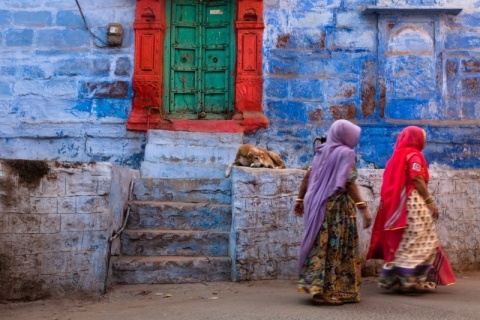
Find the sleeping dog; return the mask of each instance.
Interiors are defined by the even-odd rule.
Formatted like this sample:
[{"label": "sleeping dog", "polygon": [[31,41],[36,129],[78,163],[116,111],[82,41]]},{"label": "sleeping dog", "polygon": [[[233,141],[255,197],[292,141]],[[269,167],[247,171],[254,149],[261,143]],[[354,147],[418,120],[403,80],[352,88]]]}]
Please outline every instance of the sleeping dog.
[{"label": "sleeping dog", "polygon": [[282,169],[286,168],[285,164],[281,158],[277,153],[251,145],[247,144],[242,144],[239,148],[236,155],[234,162],[229,165],[228,166],[225,172],[225,177],[229,177],[233,166],[263,167],[265,168]]}]

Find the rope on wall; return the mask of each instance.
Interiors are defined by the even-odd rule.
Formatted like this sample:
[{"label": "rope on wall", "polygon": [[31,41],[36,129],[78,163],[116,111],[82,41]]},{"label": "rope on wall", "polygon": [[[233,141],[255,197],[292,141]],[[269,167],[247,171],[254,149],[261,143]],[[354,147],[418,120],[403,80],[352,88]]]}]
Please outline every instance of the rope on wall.
[{"label": "rope on wall", "polygon": [[[108,47],[107,43],[92,32],[90,28],[89,28],[82,10],[78,0],[75,0],[76,3],[79,11],[84,23],[84,25],[93,41],[93,44],[98,48],[104,48]],[[95,40],[95,39],[101,42],[104,45],[98,45]]]}]

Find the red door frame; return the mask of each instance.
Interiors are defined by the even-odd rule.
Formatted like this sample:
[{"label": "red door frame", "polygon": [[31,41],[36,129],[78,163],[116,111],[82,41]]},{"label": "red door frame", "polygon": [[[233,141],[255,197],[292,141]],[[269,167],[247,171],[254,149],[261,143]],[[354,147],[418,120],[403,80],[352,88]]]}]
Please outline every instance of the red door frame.
[{"label": "red door frame", "polygon": [[162,99],[164,87],[163,82],[164,41],[167,28],[165,21],[165,0],[137,0],[136,17],[134,24],[135,36],[135,47],[133,85],[134,94],[131,112],[127,122],[127,130],[146,131],[153,129],[159,129],[179,131],[212,132],[243,132],[254,131],[268,126],[268,120],[264,113],[262,105],[263,82],[262,59],[262,50],[264,23],[263,18],[263,0],[237,0],[237,13],[235,23],[237,47],[235,74],[235,108],[232,120],[196,120],[166,119]]}]

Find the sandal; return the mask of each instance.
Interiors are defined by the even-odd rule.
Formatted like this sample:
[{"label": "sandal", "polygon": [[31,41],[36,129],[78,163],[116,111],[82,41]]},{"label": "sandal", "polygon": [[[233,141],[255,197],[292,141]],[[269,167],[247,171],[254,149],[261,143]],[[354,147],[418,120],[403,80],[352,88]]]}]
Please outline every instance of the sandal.
[{"label": "sandal", "polygon": [[313,304],[318,306],[323,305],[334,305],[339,306],[337,305],[342,305],[343,303],[342,301],[334,298],[335,299],[328,299],[323,297],[319,295],[314,295],[312,299]]},{"label": "sandal", "polygon": [[360,297],[359,299],[358,295],[350,295],[350,297],[348,297],[346,296],[341,298],[341,301],[344,303],[359,303],[360,301]]}]

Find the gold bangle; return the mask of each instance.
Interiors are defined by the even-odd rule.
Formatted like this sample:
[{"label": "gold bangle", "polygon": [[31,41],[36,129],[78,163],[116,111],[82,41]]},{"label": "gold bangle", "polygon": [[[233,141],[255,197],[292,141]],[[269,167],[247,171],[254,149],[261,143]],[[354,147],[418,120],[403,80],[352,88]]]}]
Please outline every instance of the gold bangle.
[{"label": "gold bangle", "polygon": [[362,201],[354,203],[355,205],[356,206],[364,204],[366,205],[366,202]]},{"label": "gold bangle", "polygon": [[296,202],[303,202],[303,199],[298,198],[297,197]]},{"label": "gold bangle", "polygon": [[428,205],[433,204],[435,203],[431,196],[430,196],[425,199],[425,203]]}]

